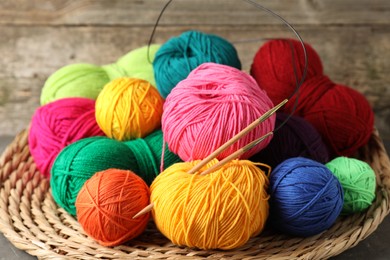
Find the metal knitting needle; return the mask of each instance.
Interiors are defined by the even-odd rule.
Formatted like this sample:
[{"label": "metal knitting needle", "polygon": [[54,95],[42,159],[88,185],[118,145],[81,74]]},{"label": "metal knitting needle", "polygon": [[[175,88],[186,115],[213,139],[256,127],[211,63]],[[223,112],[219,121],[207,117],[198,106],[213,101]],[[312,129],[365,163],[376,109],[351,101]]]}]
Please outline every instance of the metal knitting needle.
[{"label": "metal knitting needle", "polygon": [[[215,158],[226,149],[243,137],[260,124],[266,120],[270,117],[285,104],[289,101],[285,99],[276,106],[272,108],[265,113],[245,128],[216,150],[187,172],[190,174],[193,174],[200,170],[201,168]],[[213,171],[221,167],[228,162],[239,157],[239,156],[248,151],[268,137],[272,135],[273,130],[265,135],[253,141],[216,164],[211,167],[204,172],[199,175],[204,175]],[[155,203],[151,203],[135,215],[134,215],[133,219],[138,217],[151,211]]]}]

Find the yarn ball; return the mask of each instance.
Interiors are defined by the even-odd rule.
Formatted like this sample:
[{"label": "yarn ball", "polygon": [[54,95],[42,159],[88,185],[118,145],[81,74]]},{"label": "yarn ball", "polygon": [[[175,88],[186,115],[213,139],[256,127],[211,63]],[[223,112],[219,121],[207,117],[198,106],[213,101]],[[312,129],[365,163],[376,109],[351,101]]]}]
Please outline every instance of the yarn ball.
[{"label": "yarn ball", "polygon": [[153,63],[156,53],[161,46],[156,44],[151,44],[149,47],[149,54],[150,62],[148,59],[148,47],[146,46],[136,49],[130,52],[124,56],[119,59],[116,63],[116,65],[123,69],[127,77],[136,78],[142,79],[147,81],[156,88],[156,84],[154,76]]},{"label": "yarn ball", "polygon": [[96,101],[96,119],[99,126],[108,137],[121,141],[144,137],[160,127],[161,125],[161,119],[164,101],[155,88],[148,82],[142,79],[130,78],[119,78],[112,81],[105,86],[99,95]]},{"label": "yarn ball", "polygon": [[[261,88],[264,88],[271,99],[276,104],[278,104],[293,93],[296,88],[297,84],[301,79],[303,74],[305,65],[304,52],[300,41],[293,39],[277,39],[268,41],[263,45],[261,47],[255,55],[253,62],[251,66],[250,73],[258,83]],[[310,44],[304,43],[305,48],[307,53],[308,65],[307,69],[306,80],[319,75],[323,75],[323,66],[320,57]],[[295,74],[296,72],[297,80]]]},{"label": "yarn ball", "polygon": [[[176,245],[182,245],[204,249],[222,249],[226,250],[236,248],[243,245],[252,237],[256,236],[263,230],[268,214],[268,196],[267,192],[268,180],[266,174],[251,162],[246,160],[233,160],[221,168],[207,175],[191,174],[186,173],[200,161],[178,163],[173,165],[160,174],[151,185],[151,200],[154,204],[152,212],[156,225],[161,232]],[[205,170],[219,161],[215,159],[200,170]]]},{"label": "yarn ball", "polygon": [[[85,182],[98,171],[103,171],[112,168],[130,170],[138,175],[149,185],[164,167],[168,167],[173,164],[181,161],[179,157],[174,154],[166,146],[163,152],[163,136],[161,130],[158,130],[141,140],[141,138],[126,142],[121,142],[105,137],[93,137],[80,140],[65,147],[59,154],[55,160],[51,172],[51,178],[50,182],[54,199],[60,207],[64,208],[69,213],[73,215],[76,214],[75,205],[75,201],[78,193]],[[162,154],[164,159],[162,163]]]},{"label": "yarn ball", "polygon": [[250,158],[251,161],[264,163],[269,165],[273,168],[285,160],[294,157],[305,157],[321,163],[325,163],[329,161],[329,153],[328,149],[317,130],[308,122],[302,118],[297,116],[288,117],[291,115],[277,111],[276,116],[275,128],[277,128],[288,119],[288,120],[274,135],[268,146]]},{"label": "yarn ball", "polygon": [[[162,119],[162,127],[164,138],[172,152],[176,154],[184,161],[203,159],[214,151],[271,108],[274,106],[265,92],[261,90],[252,77],[244,72],[229,66],[212,63],[204,63],[191,72],[186,79],[180,82],[172,91],[165,101]],[[273,130],[275,122],[275,114],[269,118],[219,155],[217,159],[221,160],[245,145]],[[245,160],[267,146],[273,137],[269,137],[241,156]]]},{"label": "yarn ball", "polygon": [[143,180],[131,171],[120,170],[116,169],[109,169],[97,173],[87,180],[78,194],[76,202],[77,216],[78,221],[86,233],[100,244],[104,246],[117,246],[136,237],[142,233],[145,229],[149,219],[149,213],[133,219],[133,216],[148,205],[150,193],[149,188]]},{"label": "yarn ball", "polygon": [[84,98],[64,98],[50,103],[40,107],[36,110],[32,118],[29,131],[28,142],[30,152],[38,169],[45,177],[49,177],[51,168],[56,157],[64,147],[78,140],[88,137],[104,135],[97,124],[95,118],[95,100]]},{"label": "yarn ball", "polygon": [[163,140],[163,132],[159,129],[144,138],[139,138],[129,141],[123,143],[127,145],[135,160],[136,161],[128,162],[132,165],[137,165],[137,167],[131,166],[131,169],[140,169],[135,173],[139,175],[149,186],[155,178],[163,169],[168,167],[175,163],[181,162],[181,159],[175,154],[170,151],[166,144],[164,149]]},{"label": "yarn ball", "polygon": [[269,219],[273,226],[281,232],[293,235],[306,237],[321,233],[332,226],[341,212],[343,205],[343,191],[340,183],[328,168],[322,164],[306,158],[297,157],[288,159],[277,166],[271,174],[270,179],[270,215]]},{"label": "yarn ball", "polygon": [[234,46],[226,40],[216,35],[203,33],[198,31],[186,31],[180,35],[172,38],[162,45],[160,49],[157,52],[153,63],[154,71],[157,87],[161,95],[166,98],[171,91],[179,82],[187,77],[191,71],[203,63],[211,62],[228,65],[241,70],[241,64],[236,50]]},{"label": "yarn ball", "polygon": [[150,82],[154,86],[156,86],[152,62],[157,51],[161,45],[150,44],[149,54],[150,62],[148,59],[147,46],[135,49],[118,59],[116,63],[109,64],[102,66],[98,66],[84,63],[68,65],[59,69],[50,76],[45,83],[41,93],[41,105],[63,98],[70,97],[82,97],[96,99],[98,95],[105,85],[114,79],[127,76],[128,77],[143,79]]},{"label": "yarn ball", "polygon": [[105,84],[109,82],[110,80],[106,72],[101,67],[90,64],[72,64],[61,68],[51,75],[46,81],[42,89],[40,101],[42,106],[48,103],[62,98],[71,97],[81,97],[93,99],[96,99]]},{"label": "yarn ball", "polygon": [[69,214],[74,215],[76,214],[75,202],[78,194],[85,182],[89,179],[97,172],[113,168],[129,170],[136,172],[140,170],[129,162],[136,161],[129,149],[126,145],[115,140],[103,137],[90,137],[78,141],[65,147],[59,154],[55,160],[51,172],[51,176],[50,183],[53,197],[59,206],[65,209]]},{"label": "yarn ball", "polygon": [[349,214],[362,211],[370,206],[375,198],[376,182],[376,178],[374,170],[365,162],[357,159],[344,157],[337,157],[325,165],[328,167],[341,183],[344,193],[344,202],[342,214]]},{"label": "yarn ball", "polygon": [[[294,114],[302,117],[309,122],[315,127],[322,137],[329,150],[331,157],[340,156],[352,156],[361,147],[367,143],[373,131],[374,125],[374,113],[369,103],[365,97],[357,91],[350,87],[334,83],[326,76],[322,74],[322,69],[318,56],[312,48],[307,44],[309,61],[310,66],[308,71],[308,75],[299,92],[299,101]],[[252,66],[251,73],[258,83],[260,87],[264,89],[275,104],[288,97],[294,90],[296,86],[294,73],[291,73],[292,67],[292,58],[297,66],[298,75],[301,75],[302,65],[303,60],[301,48],[296,46],[298,42],[284,39],[286,40],[273,40],[261,47],[256,56]],[[287,104],[281,108],[282,112],[292,113],[297,96],[293,96]],[[293,49],[296,52],[293,59],[291,53]],[[285,59],[288,52],[291,59]],[[291,50],[290,43],[295,47]]]}]

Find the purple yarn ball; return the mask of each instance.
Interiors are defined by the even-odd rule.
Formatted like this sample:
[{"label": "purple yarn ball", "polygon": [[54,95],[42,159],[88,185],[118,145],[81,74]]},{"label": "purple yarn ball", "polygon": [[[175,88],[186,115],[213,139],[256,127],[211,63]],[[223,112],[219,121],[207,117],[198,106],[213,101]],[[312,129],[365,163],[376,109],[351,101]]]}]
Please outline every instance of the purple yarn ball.
[{"label": "purple yarn ball", "polygon": [[[308,158],[321,163],[327,163],[329,160],[329,153],[328,149],[317,130],[308,122],[302,118],[297,116],[292,116],[275,134],[268,146],[261,151],[250,158],[251,161],[264,163],[269,165],[273,168],[275,167],[287,159],[295,157],[301,157]],[[287,118],[289,115],[285,113],[278,112],[276,116],[275,129],[279,127]]]}]

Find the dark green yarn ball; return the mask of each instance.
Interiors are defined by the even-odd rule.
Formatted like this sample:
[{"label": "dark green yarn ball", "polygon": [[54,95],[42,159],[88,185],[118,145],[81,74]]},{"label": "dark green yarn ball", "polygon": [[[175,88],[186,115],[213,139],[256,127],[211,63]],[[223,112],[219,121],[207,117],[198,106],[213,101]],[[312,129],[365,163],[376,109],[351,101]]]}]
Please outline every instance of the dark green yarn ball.
[{"label": "dark green yarn ball", "polygon": [[75,202],[78,194],[85,182],[97,172],[112,168],[137,171],[140,170],[130,163],[135,159],[127,146],[115,140],[104,137],[91,137],[76,142],[64,148],[57,157],[53,165],[51,172],[51,178],[50,183],[53,197],[57,204],[63,208],[72,215],[76,215]]},{"label": "dark green yarn ball", "polygon": [[[157,130],[151,134],[146,137],[142,139],[141,138],[125,142],[125,143],[131,151],[133,156],[136,158],[136,161],[139,172],[134,169],[133,171],[138,175],[150,186],[153,181],[157,176],[160,172],[161,159],[163,147],[163,134],[161,130]],[[176,155],[169,150],[167,145],[165,145],[164,156],[164,161],[163,163],[164,169],[170,166],[175,163],[183,161]]]},{"label": "dark green yarn ball", "polygon": [[[116,140],[105,137],[94,137],[83,139],[68,146],[63,149],[56,159],[51,170],[51,178],[50,183],[54,199],[59,206],[63,208],[72,215],[76,214],[75,202],[78,194],[85,182],[97,172],[112,168],[130,170],[138,175],[149,185],[160,172],[160,168],[163,145],[163,135],[161,129],[142,139],[141,138],[126,142],[120,142]],[[181,161],[178,156],[169,151],[166,145],[164,153],[164,168]]]}]

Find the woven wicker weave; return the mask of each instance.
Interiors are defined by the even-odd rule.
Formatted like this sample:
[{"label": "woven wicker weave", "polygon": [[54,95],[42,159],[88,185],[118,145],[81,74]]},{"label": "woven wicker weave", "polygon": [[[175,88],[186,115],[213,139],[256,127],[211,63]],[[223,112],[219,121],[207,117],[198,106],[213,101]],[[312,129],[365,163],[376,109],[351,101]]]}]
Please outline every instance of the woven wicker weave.
[{"label": "woven wicker weave", "polygon": [[298,238],[277,234],[268,229],[257,237],[253,238],[244,246],[238,249],[229,251],[205,251],[175,246],[159,233],[151,221],[143,235],[125,245],[113,248],[104,247],[99,245],[85,235],[77,221],[62,209],[58,208],[51,195],[49,181],[41,176],[37,170],[29,151],[27,143],[27,130],[17,136],[7,148],[0,159],[0,231],[17,247],[29,253],[42,259],[94,259],[98,258],[117,259],[197,259],[207,257],[217,259],[225,258],[234,259],[290,259],[294,258],[315,259],[324,259],[338,254],[354,246],[373,232],[389,212],[390,176],[390,162],[378,133],[374,132],[368,145],[360,150],[358,157],[370,163],[377,175],[377,184],[376,199],[370,208],[363,213],[341,218],[327,231],[315,236],[307,238]]}]

